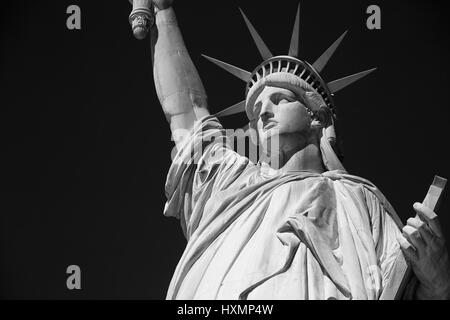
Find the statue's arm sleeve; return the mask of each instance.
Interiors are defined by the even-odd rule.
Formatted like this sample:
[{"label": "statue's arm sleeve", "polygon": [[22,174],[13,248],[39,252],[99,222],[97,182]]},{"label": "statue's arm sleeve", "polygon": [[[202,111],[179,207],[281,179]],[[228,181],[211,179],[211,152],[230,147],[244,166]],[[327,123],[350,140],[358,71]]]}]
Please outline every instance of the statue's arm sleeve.
[{"label": "statue's arm sleeve", "polygon": [[369,191],[366,194],[366,199],[371,217],[372,233],[376,249],[376,253],[379,264],[379,268],[382,278],[382,288],[381,299],[412,299],[415,293],[417,282],[415,276],[410,276],[407,280],[404,275],[408,276],[407,268],[407,264],[399,245],[398,239],[402,234],[401,229],[400,220],[393,208],[380,192],[378,196]]},{"label": "statue's arm sleeve", "polygon": [[187,136],[182,133],[191,129],[195,121],[208,115],[207,104],[207,97],[200,77],[193,63],[187,50],[181,34],[173,8],[169,8],[158,11],[155,18],[155,26],[152,27],[151,34],[152,50],[153,72],[156,91],[165,116],[170,125],[173,139],[177,145]]},{"label": "statue's arm sleeve", "polygon": [[193,233],[204,216],[205,206],[208,200],[218,192],[226,189],[242,175],[252,165],[246,157],[240,155],[234,151],[227,137],[226,132],[216,118],[212,116],[208,116],[196,122],[191,132],[190,139],[186,139],[175,155],[166,180],[165,192],[167,200],[164,210],[164,215],[178,218],[184,233],[187,238]]}]

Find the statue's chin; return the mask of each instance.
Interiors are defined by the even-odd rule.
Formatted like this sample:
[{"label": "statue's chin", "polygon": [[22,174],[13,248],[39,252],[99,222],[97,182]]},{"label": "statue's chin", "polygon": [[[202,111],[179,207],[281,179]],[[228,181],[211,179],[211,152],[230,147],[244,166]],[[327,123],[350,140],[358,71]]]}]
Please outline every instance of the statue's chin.
[{"label": "statue's chin", "polygon": [[262,129],[258,131],[258,134],[260,138],[260,143],[266,142],[266,141],[274,138],[275,137],[280,135],[280,131],[276,128],[271,128],[269,129]]}]

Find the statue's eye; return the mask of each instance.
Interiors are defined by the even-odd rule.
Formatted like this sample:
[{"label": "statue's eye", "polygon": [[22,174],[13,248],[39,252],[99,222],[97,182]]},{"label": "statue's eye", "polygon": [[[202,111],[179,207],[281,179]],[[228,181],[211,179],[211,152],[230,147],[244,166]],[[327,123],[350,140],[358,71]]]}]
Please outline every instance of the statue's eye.
[{"label": "statue's eye", "polygon": [[285,94],[278,94],[275,99],[276,104],[284,104],[293,102],[295,99]]},{"label": "statue's eye", "polygon": [[279,104],[288,103],[292,102],[292,101],[286,98],[281,98],[283,99],[279,100],[278,104],[279,102]]}]

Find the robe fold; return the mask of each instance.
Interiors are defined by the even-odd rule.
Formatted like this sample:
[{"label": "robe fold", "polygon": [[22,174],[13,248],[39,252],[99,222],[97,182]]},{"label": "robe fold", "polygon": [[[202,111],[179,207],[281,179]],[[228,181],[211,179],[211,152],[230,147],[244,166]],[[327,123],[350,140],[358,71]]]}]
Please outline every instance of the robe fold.
[{"label": "robe fold", "polygon": [[400,228],[401,223],[394,210],[379,190],[371,182],[340,170],[320,174],[304,171],[293,171],[286,173],[274,170],[264,163],[255,164],[237,153],[230,147],[223,128],[215,117],[207,116],[196,123],[191,134],[177,153],[169,171],[165,188],[167,200],[164,211],[164,215],[178,218],[187,241],[185,250],[176,268],[167,293],[167,299],[257,299],[262,300],[285,299],[380,299],[389,279],[395,276],[397,259],[400,250],[397,238],[401,233]]}]

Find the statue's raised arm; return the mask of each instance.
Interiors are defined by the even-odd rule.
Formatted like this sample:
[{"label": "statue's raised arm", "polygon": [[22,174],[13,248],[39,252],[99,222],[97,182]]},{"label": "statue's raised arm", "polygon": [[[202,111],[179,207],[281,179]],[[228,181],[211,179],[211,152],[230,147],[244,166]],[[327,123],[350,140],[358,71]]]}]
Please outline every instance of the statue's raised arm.
[{"label": "statue's raised arm", "polygon": [[207,108],[207,97],[202,82],[185,46],[172,5],[173,0],[133,0],[133,10],[130,16],[134,34],[138,39],[145,37],[146,31],[150,28],[154,80],[157,94],[167,120],[170,125],[174,141],[178,145],[187,130],[191,129],[195,121],[209,114]]}]

